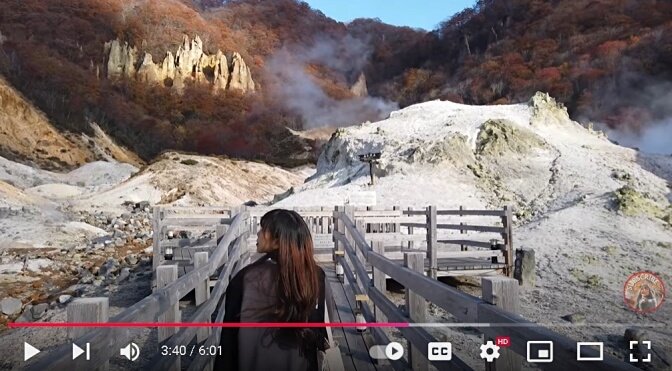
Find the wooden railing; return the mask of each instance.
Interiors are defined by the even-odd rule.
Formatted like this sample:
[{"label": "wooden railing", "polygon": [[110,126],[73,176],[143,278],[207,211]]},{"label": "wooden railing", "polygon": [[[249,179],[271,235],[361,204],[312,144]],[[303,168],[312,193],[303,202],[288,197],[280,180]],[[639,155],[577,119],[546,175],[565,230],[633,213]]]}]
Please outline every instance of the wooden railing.
[{"label": "wooden railing", "polygon": [[[198,208],[180,207],[165,207],[155,206],[153,212],[153,269],[154,271],[165,262],[165,248],[172,247],[189,247],[194,241],[188,238],[181,238],[172,234],[176,231],[179,232],[192,227],[203,229],[203,227],[210,227],[216,230],[216,242],[211,243],[217,246],[217,243],[225,233],[232,221],[232,217],[242,211],[242,207],[232,209],[225,207],[202,207]],[[211,241],[204,241],[201,243],[207,243]]]},{"label": "wooden railing", "polygon": [[[244,211],[239,213],[230,221],[227,233],[222,237],[212,255],[207,257],[207,252],[195,258],[194,269],[178,279],[176,266],[158,266],[156,270],[157,287],[153,293],[112,318],[108,319],[108,298],[89,298],[75,299],[67,308],[68,322],[102,322],[123,323],[134,322],[138,323],[175,322],[209,322],[226,291],[231,276],[242,267],[249,253],[245,251],[249,230],[249,213]],[[106,327],[84,333],[87,329],[76,328],[68,334],[73,342],[81,347],[88,343],[90,348],[90,361],[82,357],[72,360],[72,347],[69,343],[59,347],[37,361],[27,369],[32,371],[85,369],[89,370],[106,369],[110,358],[119,356],[119,350],[136,339],[142,328],[112,328]],[[169,346],[188,344],[195,336],[198,342],[207,345],[218,345],[221,329],[199,328],[191,327],[185,328],[161,327],[159,331],[159,342]],[[187,321],[181,320],[179,313],[179,300],[194,290],[199,308]],[[157,356],[152,360],[153,370],[180,370],[180,357],[175,355],[171,356]],[[211,369],[213,357],[197,355],[187,369],[192,370]],[[211,293],[208,289],[210,278],[221,266],[224,266]],[[224,310],[221,306],[214,320],[222,322]]]},{"label": "wooden railing", "polygon": [[[526,320],[518,315],[518,281],[505,276],[482,277],[482,299],[476,298],[437,281],[438,258],[462,256],[503,258],[510,274],[512,246],[510,210],[438,210],[432,206],[419,210],[397,207],[385,210],[345,206],[329,210],[324,207],[312,209],[296,208],[309,223],[314,236],[330,235],[332,247],[328,249],[334,263],[343,268],[344,279],[352,286],[358,306],[367,322],[427,322],[427,302],[433,303],[466,324],[491,324],[486,327],[476,326],[489,341],[498,336],[511,336],[511,347],[500,349],[501,355],[495,362],[486,366],[488,370],[520,370],[521,354],[526,354],[526,342],[532,340],[550,340],[554,342],[556,356],[553,364],[539,364],[544,369],[638,370],[632,366],[607,356],[600,362],[576,362],[576,342]],[[157,208],[155,212],[154,252],[155,292],[112,318],[108,318],[108,298],[78,298],[67,309],[68,322],[222,322],[225,311],[221,304],[231,277],[249,262],[251,250],[248,245],[257,229],[259,218],[271,208],[239,208],[230,210],[223,208]],[[106,369],[109,358],[119,355],[119,349],[136,339],[142,328],[104,328],[98,329],[70,328],[69,338],[80,347],[89,342],[91,359],[73,358],[71,344],[63,345],[35,362],[28,370]],[[194,244],[192,240],[177,238],[166,240],[171,231],[180,231],[191,226],[200,229],[214,228],[217,234],[216,247],[209,256],[207,252],[195,253],[193,261],[194,269],[178,279],[177,265],[164,265],[164,247]],[[158,333],[159,344],[171,347],[195,343],[207,346],[220,344],[221,328],[159,327]],[[436,340],[426,329],[405,327],[399,329],[409,343],[411,351],[408,360],[389,361],[397,370],[427,367],[427,344]],[[437,237],[437,229],[495,234],[501,236],[503,243]],[[402,311],[385,295],[387,276],[406,286],[406,309]],[[436,220],[444,216],[479,216],[500,218],[502,226],[485,226]],[[153,370],[180,370],[182,361],[179,355],[155,355],[151,362]],[[180,299],[194,291],[197,309],[186,321],[182,318],[178,307]],[[187,370],[211,370],[214,357],[195,355]],[[451,362],[438,362],[433,365],[438,369],[471,369],[457,355]],[[370,331],[378,344],[386,344],[391,341],[382,328],[371,327]],[[389,244],[404,244],[397,252],[403,254],[403,265],[390,258]],[[461,245],[461,251],[445,251],[439,248],[444,244]],[[211,279],[219,271],[211,293],[209,287]],[[596,356],[598,352],[586,350],[584,356]],[[367,272],[367,263],[372,269],[372,279]],[[424,233],[416,233],[418,229],[425,229]],[[430,262],[426,269],[425,259]],[[423,250],[420,243],[427,244]]]},{"label": "wooden railing", "polygon": [[[352,220],[356,220],[356,227],[367,233],[367,241],[383,241],[388,245],[392,243],[408,243],[407,248],[398,251],[425,252],[430,266],[429,274],[433,278],[437,278],[440,258],[491,258],[492,263],[504,263],[503,273],[508,276],[513,276],[513,259],[512,214],[509,206],[499,210],[466,210],[460,206],[460,210],[439,210],[434,206],[429,206],[421,210],[410,208],[397,207],[385,209],[369,207],[365,210],[353,208]],[[461,236],[470,232],[481,234],[486,233],[499,238],[491,238],[487,241],[479,240],[477,236],[472,239],[458,238],[439,238],[437,233],[442,230],[459,232]],[[485,225],[477,225],[478,220],[466,225],[463,217],[478,217],[491,219],[496,218],[501,226]],[[460,245],[460,251],[452,251],[445,245]],[[418,243],[425,243],[426,248],[417,247]],[[440,220],[451,216],[453,220]],[[402,233],[403,228],[407,228],[407,234]],[[459,223],[454,220],[456,217],[461,218]],[[418,229],[424,229],[424,233],[418,233]]]},{"label": "wooden railing", "polygon": [[[499,349],[500,355],[493,363],[486,363],[486,370],[521,370],[522,356],[527,354],[527,341],[545,340],[554,342],[554,359],[552,363],[541,363],[536,366],[546,370],[622,370],[637,371],[636,367],[605,354],[603,362],[582,362],[576,360],[577,342],[526,320],[518,314],[518,280],[503,276],[482,277],[482,298],[474,297],[433,279],[430,271],[429,277],[425,275],[424,252],[404,251],[404,265],[398,264],[385,256],[383,243],[376,241],[370,247],[366,229],[361,221],[356,219],[358,213],[351,207],[345,206],[334,211],[334,254],[338,271],[343,267],[344,277],[352,287],[366,322],[403,322],[420,323],[427,322],[427,302],[431,302],[452,315],[467,326],[472,325],[485,336],[484,341],[491,340],[498,336],[510,336],[511,347]],[[398,329],[409,343],[408,362],[414,370],[427,369],[428,343],[437,341],[429,332],[419,327],[403,327]],[[406,309],[402,311],[386,295],[386,275],[406,287]],[[459,358],[459,349],[455,349],[451,362],[440,361],[431,363],[439,370],[471,370],[470,366]],[[390,340],[381,328],[371,327],[371,331],[378,344],[387,344]],[[438,212],[430,206],[430,220],[437,214],[449,215],[466,214],[464,210]],[[500,211],[481,210],[468,212],[472,215],[489,215],[502,216]],[[403,359],[398,361],[390,361],[395,370],[404,370],[408,366]],[[599,353],[591,348],[581,352],[584,357],[597,357]],[[366,262],[373,267],[372,279],[366,272]],[[443,225],[447,228],[466,229],[464,225]],[[487,231],[501,233],[502,229],[490,229]],[[432,221],[428,234],[435,228]],[[422,215],[411,211],[410,215]],[[399,220],[402,225],[406,220]],[[510,227],[507,232],[510,237]]]}]

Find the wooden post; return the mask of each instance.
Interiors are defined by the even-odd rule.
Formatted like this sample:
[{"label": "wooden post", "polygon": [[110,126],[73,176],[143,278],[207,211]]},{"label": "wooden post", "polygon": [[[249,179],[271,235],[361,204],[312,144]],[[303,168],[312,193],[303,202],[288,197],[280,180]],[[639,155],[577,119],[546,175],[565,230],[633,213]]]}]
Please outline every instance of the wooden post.
[{"label": "wooden post", "polygon": [[[333,217],[333,227],[332,236],[336,232],[345,233],[345,227],[343,222],[341,218],[337,217]],[[339,244],[339,240],[333,237],[334,245],[334,252],[332,257],[334,262],[338,261],[336,257],[338,255],[337,251],[343,251],[343,247]],[[344,212],[344,206],[335,206],[334,212],[339,213]]]},{"label": "wooden post", "polygon": [[[414,249],[414,241],[408,241],[408,249]],[[412,227],[408,227],[408,232],[409,236],[414,234],[414,228]],[[412,207],[408,207],[407,211],[413,211],[413,209]],[[409,213],[409,217],[410,216],[413,214]]]},{"label": "wooden post", "polygon": [[[210,279],[208,278],[203,282],[197,284],[195,288],[195,302],[196,306],[199,306],[209,299],[210,295]],[[208,252],[196,252],[194,255],[194,270],[198,269],[208,263]],[[204,341],[209,337],[210,333],[210,328],[208,327],[198,328],[197,337],[197,343],[200,343]],[[209,318],[204,321],[209,322]]]},{"label": "wooden post", "polygon": [[[520,310],[519,303],[519,285],[517,280],[502,276],[484,276],[482,279],[482,299],[487,302],[514,314],[518,314]],[[485,362],[485,367],[486,371],[514,371],[521,370],[522,364],[522,357],[505,347],[500,347],[499,352],[500,355],[493,363]],[[484,337],[484,343],[491,341],[495,344],[495,339]]]},{"label": "wooden post", "polygon": [[[463,244],[460,245],[461,251],[467,251],[467,246]],[[462,229],[460,229],[460,233],[461,235],[465,233],[466,232]],[[460,211],[463,211],[464,209],[465,208],[461,205],[459,208]],[[464,223],[460,221],[460,226],[464,225]],[[461,217],[464,215],[461,213],[458,215]]]},{"label": "wooden post", "polygon": [[[374,287],[384,295],[386,294],[386,277],[385,273],[375,267],[372,267],[373,283]],[[376,323],[383,323],[387,322],[387,318],[380,309],[380,308],[374,305],[374,318]],[[372,241],[372,250],[377,253],[384,256],[385,254],[383,241]],[[384,359],[377,359],[377,364],[381,366],[387,366],[390,364],[388,360]]]},{"label": "wooden post", "polygon": [[[345,205],[344,208],[344,217],[348,218],[351,222],[352,224],[356,225],[354,214],[354,210],[355,210],[354,206],[349,205]],[[348,229],[344,226],[344,232],[346,235],[348,241],[349,241],[353,248],[355,248],[354,244],[353,246],[352,236]]]},{"label": "wooden post", "polygon": [[374,167],[374,163],[373,161],[369,161],[370,172],[371,184],[371,185],[375,185]]},{"label": "wooden post", "polygon": [[[178,269],[177,265],[166,265],[158,267],[156,271],[157,275],[157,290],[162,288],[170,284],[178,279]],[[173,308],[169,309],[158,317],[158,322],[163,323],[171,323],[180,322],[179,300],[175,303]],[[160,327],[157,329],[158,335],[158,345],[161,346],[167,340],[177,332],[178,328],[170,327]],[[181,371],[181,362],[179,356],[171,367],[169,371]]]},{"label": "wooden post", "polygon": [[[400,233],[400,223],[395,223],[393,224],[392,225],[392,233]],[[393,209],[395,211],[401,211],[401,207],[399,206],[394,206]],[[401,217],[403,217],[403,211],[401,214]]]},{"label": "wooden post", "polygon": [[[423,297],[406,288],[406,311],[409,317],[413,322],[420,323],[426,322],[427,312],[427,302]],[[409,342],[408,346],[409,350],[408,358],[412,371],[429,371],[429,363],[418,346],[424,346],[418,344],[414,345]],[[424,263],[424,255],[420,252],[406,252],[404,255],[404,266],[419,273],[424,273],[425,268]]]},{"label": "wooden post", "polygon": [[[356,221],[356,226],[358,231],[363,238],[364,241],[366,241],[366,223],[364,220],[360,219]],[[360,248],[353,245],[353,248],[356,248],[357,254],[358,257],[364,266],[365,266],[367,261],[366,258]],[[353,238],[353,243],[356,244],[356,243]]]},{"label": "wooden post", "polygon": [[[386,277],[385,273],[374,267],[373,267],[372,271],[373,275],[373,281],[374,287],[384,294],[386,293]],[[385,255],[384,246],[384,241],[373,241],[372,246],[372,250],[377,253],[383,256]],[[382,323],[387,321],[386,317],[378,307],[374,307],[375,322]]]},{"label": "wooden post", "polygon": [[[367,262],[367,258],[362,251],[360,247],[356,246],[357,244],[356,240],[353,237],[351,240],[351,246],[356,249],[356,254],[360,264],[366,271]],[[356,221],[356,225],[357,229],[361,236],[364,241],[366,241],[366,224],[364,220],[360,219]],[[368,276],[361,279],[357,279],[357,282],[362,290],[362,292],[366,293],[368,289],[364,285],[363,287],[363,282],[365,282],[365,279],[368,279]],[[355,273],[354,268],[353,264],[353,273]]]},{"label": "wooden post", "polygon": [[[320,219],[320,234],[328,234],[329,232],[328,222],[328,218],[323,216]],[[328,211],[328,208],[323,206],[320,210],[323,212],[326,211]]]},{"label": "wooden post", "polygon": [[436,252],[437,244],[437,211],[436,206],[428,206],[426,210],[427,212],[426,216],[427,232],[427,257],[430,261],[430,265],[429,274],[432,279],[437,279],[438,267],[437,250]]},{"label": "wooden post", "polygon": [[505,232],[502,236],[504,240],[504,244],[506,245],[506,250],[504,253],[505,262],[507,267],[504,273],[509,277],[513,277],[513,249],[512,226],[513,228],[512,211],[509,206],[504,206],[505,216],[501,217],[502,222]]},{"label": "wooden post", "polygon": [[216,226],[216,245],[218,245],[221,239],[226,233],[228,229],[229,225],[224,224],[220,224]]},{"label": "wooden post", "polygon": [[369,301],[369,296],[364,294],[355,295],[355,308],[354,312],[355,316],[355,322],[362,325],[355,328],[358,333],[363,333],[367,331],[366,320],[363,314],[362,308],[366,304],[364,303]]},{"label": "wooden post", "polygon": [[305,215],[304,218],[305,221],[308,228],[311,233],[316,233],[315,226],[315,221],[314,223],[315,218],[309,215]]},{"label": "wooden post", "polygon": [[163,214],[160,206],[154,206],[153,219],[153,236],[152,234],[153,242],[153,271],[155,272],[158,267],[163,263],[163,257],[161,249],[161,242],[162,238],[161,227],[161,220]]},{"label": "wooden post", "polygon": [[[72,323],[99,323],[108,322],[109,318],[109,298],[105,297],[99,297],[97,298],[77,298],[67,306],[66,313],[67,322]],[[68,338],[73,341],[91,331],[91,328],[81,327],[70,327],[68,330]],[[105,361],[95,370],[100,371],[105,371],[109,370],[109,361]],[[89,353],[85,356],[90,356],[90,351],[85,344],[79,343],[77,346]]]}]

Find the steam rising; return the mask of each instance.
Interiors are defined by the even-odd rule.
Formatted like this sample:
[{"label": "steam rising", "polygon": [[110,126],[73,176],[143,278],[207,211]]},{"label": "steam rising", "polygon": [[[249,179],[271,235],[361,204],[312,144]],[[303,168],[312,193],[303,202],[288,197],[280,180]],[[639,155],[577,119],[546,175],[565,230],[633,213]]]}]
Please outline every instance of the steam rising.
[{"label": "steam rising", "polygon": [[639,117],[634,123],[636,127],[628,127],[624,124],[618,125],[615,129],[603,124],[598,126],[611,138],[623,146],[637,148],[642,152],[668,155],[672,154],[672,83],[660,77],[647,76],[638,71],[633,62],[626,58],[622,62],[622,69],[617,76],[601,95],[601,104],[615,114],[624,105],[635,107],[644,107],[651,117]]},{"label": "steam rising", "polygon": [[636,133],[629,129],[622,129],[618,130],[610,129],[604,129],[608,137],[623,146],[639,149],[644,152],[655,154],[672,155],[672,118],[664,121],[653,123],[649,123],[645,129],[640,133]]},{"label": "steam rising", "polygon": [[393,111],[399,109],[396,103],[373,97],[354,98],[340,101],[328,96],[316,82],[314,78],[306,72],[306,66],[311,63],[323,65],[338,73],[349,77],[362,71],[372,50],[362,41],[348,36],[340,40],[318,38],[312,47],[306,48],[296,47],[290,48],[284,47],[273,55],[267,62],[267,72],[272,80],[279,84],[280,97],[288,108],[293,109],[301,115],[306,130],[327,126],[334,127],[346,126],[360,123],[369,120],[373,121],[386,118]]}]

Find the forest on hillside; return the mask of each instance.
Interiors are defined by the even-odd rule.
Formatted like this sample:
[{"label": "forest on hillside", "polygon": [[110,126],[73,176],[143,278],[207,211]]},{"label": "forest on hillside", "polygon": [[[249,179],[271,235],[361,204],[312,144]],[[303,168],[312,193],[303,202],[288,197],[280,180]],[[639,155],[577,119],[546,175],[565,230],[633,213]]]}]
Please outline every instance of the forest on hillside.
[{"label": "forest on hillside", "polygon": [[[209,11],[198,10],[176,0],[67,0],[59,1],[27,0],[7,0],[0,3],[0,29],[3,41],[0,46],[0,72],[37,106],[47,114],[59,129],[77,132],[90,131],[88,122],[95,121],[115,138],[147,160],[167,149],[258,159],[285,163],[287,155],[303,151],[303,145],[292,138],[285,128],[302,129],[301,116],[285,105],[274,87],[282,83],[263,73],[265,60],[284,43],[308,43],[313,33],[345,34],[345,27],[291,0],[270,5],[238,3]],[[204,52],[212,54],[219,50],[240,53],[252,71],[252,75],[260,87],[260,94],[243,94],[233,90],[213,95],[208,85],[189,84],[181,94],[128,79],[113,81],[96,75],[105,62],[104,43],[117,37],[152,54],[155,63],[161,60],[166,51],[176,52],[184,34],[192,38],[198,35],[204,42]],[[315,66],[311,70],[327,93],[342,99],[351,95],[345,86],[330,86],[329,81],[334,78],[328,70]]]},{"label": "forest on hillside", "polygon": [[[379,42],[367,75],[378,78],[370,89],[371,93],[394,94],[402,106],[431,99],[445,99],[472,104],[507,104],[527,101],[537,90],[547,92],[566,105],[575,119],[598,121],[614,127],[625,126],[637,130],[646,125],[672,116],[672,2],[653,0],[478,0],[475,5],[449,18],[431,33],[416,37],[413,43],[399,50],[394,41]],[[372,22],[361,28],[360,33],[400,32]]]},{"label": "forest on hillside", "polygon": [[[0,3],[0,72],[50,118],[60,130],[87,131],[92,120],[147,160],[166,149],[260,159],[277,163],[304,150],[304,144],[294,139],[285,128],[300,129],[309,124],[302,107],[288,103],[295,87],[288,80],[299,68],[326,98],[308,104],[333,105],[340,101],[355,102],[344,106],[356,112],[358,104],[366,104],[349,90],[360,72],[365,72],[369,94],[404,106],[432,99],[445,99],[471,104],[506,104],[526,101],[537,91],[546,91],[565,104],[574,118],[636,128],[672,115],[672,10],[672,2],[655,0],[478,0],[474,6],[446,19],[437,30],[426,31],[387,25],[375,19],[358,19],[346,25],[335,21],[298,0],[230,0],[223,3],[213,0],[6,0]],[[256,93],[225,92],[213,95],[208,86],[189,84],[182,95],[129,79],[112,81],[96,74],[104,62],[103,44],[117,37],[150,53],[158,63],[167,50],[175,52],[184,34],[201,37],[206,53],[238,51],[249,66],[258,88]],[[294,62],[278,74],[271,65],[280,49]],[[349,116],[343,124],[354,124],[377,117],[366,109],[359,115]],[[335,50],[313,59],[304,56],[326,46]]]}]

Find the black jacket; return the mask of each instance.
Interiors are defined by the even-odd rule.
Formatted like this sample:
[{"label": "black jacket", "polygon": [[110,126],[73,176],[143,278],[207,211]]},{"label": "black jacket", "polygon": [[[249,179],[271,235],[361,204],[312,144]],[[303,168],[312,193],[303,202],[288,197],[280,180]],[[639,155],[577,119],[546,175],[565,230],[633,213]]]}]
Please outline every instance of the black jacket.
[{"label": "black jacket", "polygon": [[[222,328],[221,343],[223,354],[216,358],[214,370],[219,371],[318,371],[317,350],[327,348],[327,334],[325,328],[314,328],[318,343],[302,351],[299,346],[281,341],[273,328]],[[224,322],[276,322],[269,312],[273,309],[276,297],[275,288],[278,266],[268,255],[241,270],[231,281],[226,291]],[[333,298],[324,271],[320,268],[318,272],[320,276],[320,300],[317,307],[310,316],[308,322],[324,323],[325,296],[331,319],[333,316]]]}]

